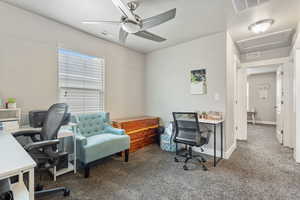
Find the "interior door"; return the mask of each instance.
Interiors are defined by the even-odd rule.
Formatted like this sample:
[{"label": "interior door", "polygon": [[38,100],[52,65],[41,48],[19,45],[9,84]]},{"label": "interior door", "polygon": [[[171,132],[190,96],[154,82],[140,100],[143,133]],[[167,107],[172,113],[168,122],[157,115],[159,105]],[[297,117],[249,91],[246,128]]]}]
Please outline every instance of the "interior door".
[{"label": "interior door", "polygon": [[294,148],[293,144],[294,138],[293,139],[294,130],[293,125],[294,127],[293,116],[293,86],[294,82],[293,75],[293,64],[292,62],[288,62],[284,64],[283,65],[283,72],[284,70],[283,79],[283,99],[284,97],[283,103],[284,101],[283,108],[284,112],[283,123],[283,145],[287,147]]},{"label": "interior door", "polygon": [[276,113],[276,135],[278,140],[280,144],[283,144],[283,102],[283,71],[282,66],[280,66],[277,71],[276,88],[276,107],[275,105]]},{"label": "interior door", "polygon": [[236,55],[234,55],[233,64],[234,68],[234,72],[233,76],[234,80],[234,107],[233,105],[234,113],[234,142],[236,142],[239,130],[239,126],[238,119],[239,119],[238,112],[238,95],[237,89],[238,91],[237,77],[237,73],[239,62],[239,61]]},{"label": "interior door", "polygon": [[239,68],[237,71],[237,100],[237,118],[238,128],[237,139],[240,140],[247,140],[247,76],[246,69],[244,68]]}]

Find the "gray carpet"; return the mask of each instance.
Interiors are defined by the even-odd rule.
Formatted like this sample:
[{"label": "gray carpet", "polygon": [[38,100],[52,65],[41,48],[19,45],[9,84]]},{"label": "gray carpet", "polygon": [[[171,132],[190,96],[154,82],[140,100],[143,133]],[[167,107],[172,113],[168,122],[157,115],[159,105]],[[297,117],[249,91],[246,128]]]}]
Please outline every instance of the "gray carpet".
[{"label": "gray carpet", "polygon": [[49,187],[58,186],[68,186],[71,190],[71,196],[67,198],[59,196],[43,198],[43,200],[53,199],[58,200],[62,199],[71,200],[173,200],[232,200],[230,199],[243,200],[249,199],[258,200],[262,199],[277,200],[300,199],[300,166],[295,164],[292,157],[292,150],[280,146],[276,140],[275,132],[275,128],[271,126],[249,126],[248,137],[248,142],[238,142],[238,148],[229,160],[224,160],[220,162],[217,168],[213,168],[208,162],[209,171],[204,172],[200,166],[192,164],[189,166],[193,169],[185,172],[182,168],[182,163],[173,163],[173,154],[161,151],[158,146],[154,145],[132,154],[129,163],[123,163],[119,157],[113,157],[105,160],[99,165],[91,169],[91,177],[85,180],[80,173],[76,174],[69,174],[59,177],[56,183],[51,182]]}]

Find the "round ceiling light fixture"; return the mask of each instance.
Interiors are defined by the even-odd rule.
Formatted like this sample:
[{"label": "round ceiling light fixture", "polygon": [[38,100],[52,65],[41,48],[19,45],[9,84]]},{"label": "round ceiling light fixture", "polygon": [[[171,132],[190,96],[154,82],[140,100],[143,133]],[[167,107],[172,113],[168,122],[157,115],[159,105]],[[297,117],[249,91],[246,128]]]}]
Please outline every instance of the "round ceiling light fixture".
[{"label": "round ceiling light fixture", "polygon": [[249,31],[250,31],[256,34],[263,33],[267,31],[274,23],[274,20],[272,19],[263,19],[265,20],[261,20],[256,22],[252,24],[248,27]]}]

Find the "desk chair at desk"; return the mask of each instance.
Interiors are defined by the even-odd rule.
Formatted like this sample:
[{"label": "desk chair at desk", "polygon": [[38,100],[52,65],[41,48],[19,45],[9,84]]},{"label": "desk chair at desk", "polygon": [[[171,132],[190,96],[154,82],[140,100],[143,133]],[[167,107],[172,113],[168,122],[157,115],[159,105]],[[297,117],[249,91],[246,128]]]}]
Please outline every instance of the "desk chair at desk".
[{"label": "desk chair at desk", "polygon": [[[17,137],[23,136],[31,138],[32,143],[24,146],[25,150],[30,154],[37,164],[37,171],[45,171],[58,165],[59,158],[62,152],[57,152],[57,145],[59,144],[59,140],[57,139],[57,135],[58,131],[62,125],[62,123],[65,119],[67,115],[67,104],[55,104],[50,107],[48,111],[41,131],[34,130],[30,130],[22,131],[14,133],[14,136]],[[70,192],[68,188],[62,187],[51,189],[46,190],[42,190],[42,187],[37,187],[37,191],[35,192],[35,196],[39,196],[49,194],[60,192],[63,192],[64,196],[69,196]]]},{"label": "desk chair at desk", "polygon": [[[185,157],[183,169],[188,170],[187,164],[189,160],[191,160],[195,158],[199,161],[202,166],[203,170],[207,171],[207,168],[204,163],[206,162],[205,158],[200,155],[193,155],[192,147],[200,147],[200,149],[203,145],[208,144],[210,136],[210,130],[204,131],[201,130],[200,127],[197,113],[185,112],[173,112],[173,115],[175,127],[175,132],[174,141],[176,144],[176,155],[178,155],[177,146],[178,143],[187,145],[188,149],[188,153],[187,153],[181,156]],[[175,162],[179,162],[178,158],[176,157],[174,158]],[[185,120],[188,119],[190,120]]]}]

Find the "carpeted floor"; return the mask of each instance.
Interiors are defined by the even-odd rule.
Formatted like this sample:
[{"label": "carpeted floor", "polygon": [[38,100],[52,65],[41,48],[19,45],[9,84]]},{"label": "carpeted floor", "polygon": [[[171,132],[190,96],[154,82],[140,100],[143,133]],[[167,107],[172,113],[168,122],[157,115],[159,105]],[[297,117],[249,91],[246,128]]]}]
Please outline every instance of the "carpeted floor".
[{"label": "carpeted floor", "polygon": [[211,167],[211,163],[209,163],[209,172],[202,171],[202,167],[191,164],[192,170],[188,171],[183,171],[181,163],[174,163],[173,158],[173,154],[161,151],[158,146],[154,145],[132,154],[129,163],[123,163],[119,157],[113,157],[105,160],[97,166],[91,169],[91,177],[85,180],[80,173],[75,174],[69,174],[59,177],[56,183],[51,182],[49,187],[58,186],[68,186],[71,190],[71,196],[67,198],[60,197],[61,195],[43,198],[43,200],[53,199],[54,200],[124,200],[201,200],[258,200],[262,199],[277,200],[300,199],[300,166],[294,163],[291,150],[280,146],[276,140],[275,132],[275,128],[271,126],[257,126],[249,126],[247,142],[238,142],[238,147],[229,160],[222,160],[216,168]]}]

